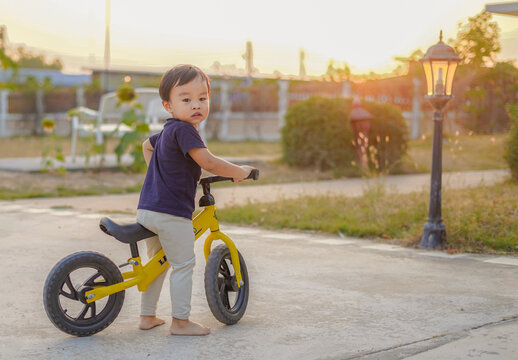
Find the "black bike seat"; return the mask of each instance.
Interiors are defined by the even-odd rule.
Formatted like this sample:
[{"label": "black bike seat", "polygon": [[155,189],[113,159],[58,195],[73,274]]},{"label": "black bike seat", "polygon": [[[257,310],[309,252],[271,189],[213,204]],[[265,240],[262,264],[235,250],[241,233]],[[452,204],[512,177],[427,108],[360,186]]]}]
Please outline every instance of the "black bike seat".
[{"label": "black bike seat", "polygon": [[116,223],[112,220],[104,216],[100,221],[99,225],[102,231],[109,235],[114,237],[121,242],[129,244],[134,243],[140,240],[151,237],[157,235],[138,223],[129,224],[125,225],[120,225]]}]

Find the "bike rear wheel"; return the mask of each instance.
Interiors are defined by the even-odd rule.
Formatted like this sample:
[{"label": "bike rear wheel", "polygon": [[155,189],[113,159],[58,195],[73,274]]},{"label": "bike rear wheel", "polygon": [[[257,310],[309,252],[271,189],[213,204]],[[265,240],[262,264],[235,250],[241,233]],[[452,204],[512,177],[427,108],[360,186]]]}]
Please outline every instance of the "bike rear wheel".
[{"label": "bike rear wheel", "polygon": [[123,305],[125,292],[121,291],[94,302],[86,303],[85,293],[97,287],[111,285],[124,281],[117,266],[109,259],[103,255],[95,252],[77,252],[64,258],[55,265],[47,277],[44,287],[43,300],[46,313],[53,324],[59,329],[69,334],[77,336],[87,336],[92,335],[104,329],[112,323],[118,315]]},{"label": "bike rear wheel", "polygon": [[234,269],[230,255],[230,251],[226,245],[222,244],[213,249],[208,257],[205,272],[205,291],[208,304],[215,318],[221,322],[229,325],[237,323],[245,313],[248,301],[249,293],[249,285],[247,269],[243,258],[239,252],[239,260],[241,273],[244,284],[238,287]]}]

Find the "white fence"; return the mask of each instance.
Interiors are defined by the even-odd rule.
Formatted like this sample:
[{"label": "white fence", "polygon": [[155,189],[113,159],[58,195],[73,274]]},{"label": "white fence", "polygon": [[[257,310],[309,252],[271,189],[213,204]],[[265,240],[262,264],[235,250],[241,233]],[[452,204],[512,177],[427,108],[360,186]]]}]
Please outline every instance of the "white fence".
[{"label": "white fence", "polygon": [[[315,94],[309,93],[289,93],[290,80],[278,79],[277,84],[277,111],[264,112],[252,111],[232,111],[231,86],[231,80],[218,80],[213,83],[213,88],[219,89],[219,110],[211,112],[207,120],[205,130],[207,137],[228,141],[256,140],[261,141],[275,141],[280,139],[285,115],[291,100],[302,101]],[[30,135],[39,125],[39,120],[44,117],[53,118],[56,122],[56,134],[67,137],[71,131],[71,125],[64,112],[58,113],[45,113],[41,101],[42,95],[36,96],[37,114],[15,114],[9,113],[8,90],[0,90],[0,137],[7,137],[19,135]],[[427,124],[428,120],[422,116],[420,96],[415,95],[412,102],[412,111],[402,112],[411,130],[411,138],[416,138],[428,130]],[[352,97],[350,82],[344,82],[341,89],[341,93],[335,95],[346,97]],[[76,91],[77,104],[81,105],[85,103],[84,98],[84,90],[79,87]],[[447,120],[446,128],[453,130],[453,121]],[[420,84],[414,84],[417,89]]]}]

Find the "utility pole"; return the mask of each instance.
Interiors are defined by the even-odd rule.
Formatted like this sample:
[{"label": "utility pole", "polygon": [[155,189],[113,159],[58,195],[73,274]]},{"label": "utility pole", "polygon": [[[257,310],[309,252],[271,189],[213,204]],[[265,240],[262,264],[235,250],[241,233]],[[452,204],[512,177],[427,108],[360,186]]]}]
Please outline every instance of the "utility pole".
[{"label": "utility pole", "polygon": [[412,120],[411,135],[411,139],[415,139],[419,138],[420,132],[421,105],[420,90],[420,81],[418,77],[412,77],[413,85],[413,89],[412,112]]},{"label": "utility pole", "polygon": [[252,103],[251,102],[251,97],[250,90],[252,83],[252,73],[254,72],[253,59],[253,46],[251,41],[246,41],[246,50],[244,55],[243,53],[243,58],[246,63],[246,67],[247,77],[244,85],[246,97],[245,109],[246,117],[244,124],[244,130],[246,139],[249,135],[249,126],[251,110]]},{"label": "utility pole", "polygon": [[108,78],[108,73],[110,62],[110,0],[106,0],[105,5],[105,38],[104,61],[104,69],[102,79],[102,84],[103,90],[107,91],[108,82],[109,76]]},{"label": "utility pole", "polygon": [[251,41],[247,41],[246,44],[246,50],[244,54],[242,56],[246,63],[246,68],[247,74],[250,78],[254,71],[253,58],[253,46]]},{"label": "utility pole", "polygon": [[421,105],[420,85],[420,81],[413,69],[413,64],[416,64],[416,55],[420,53],[420,51],[417,51],[408,57],[395,57],[394,59],[401,62],[406,63],[408,67],[408,76],[411,76],[412,82],[412,112],[411,129],[411,133],[410,138],[414,140],[418,138],[420,134]]},{"label": "utility pole", "polygon": [[304,50],[305,49],[300,49],[299,52],[299,77],[301,78],[305,78],[306,76],[306,68],[305,64],[306,54]]}]

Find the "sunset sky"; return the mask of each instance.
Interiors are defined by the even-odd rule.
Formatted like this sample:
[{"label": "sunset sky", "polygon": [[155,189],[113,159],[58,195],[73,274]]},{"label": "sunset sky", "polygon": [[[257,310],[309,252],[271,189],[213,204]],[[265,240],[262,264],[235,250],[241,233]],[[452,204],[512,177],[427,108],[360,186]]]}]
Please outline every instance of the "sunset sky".
[{"label": "sunset sky", "polygon": [[[406,56],[419,47],[424,50],[438,41],[439,30],[443,29],[445,39],[456,38],[458,23],[480,12],[488,2],[476,0],[394,0],[390,1],[306,0],[291,1],[281,0],[241,1],[233,0],[163,1],[111,0],[111,65],[115,68],[145,67],[158,70],[180,63],[193,63],[207,70],[215,60],[223,64],[234,64],[239,68],[246,67],[242,57],[247,39],[254,44],[254,65],[263,73],[271,73],[277,70],[285,74],[298,74],[299,48],[305,49],[307,73],[311,75],[322,75],[330,59],[348,62],[354,73],[390,72],[397,64],[393,56]],[[0,2],[0,24],[6,25],[10,43],[26,45],[35,51],[54,57],[60,57],[65,64],[65,70],[74,72],[84,67],[103,67],[105,0],[17,0]],[[518,59],[518,17],[492,15],[501,28],[502,52],[501,59]]]}]

